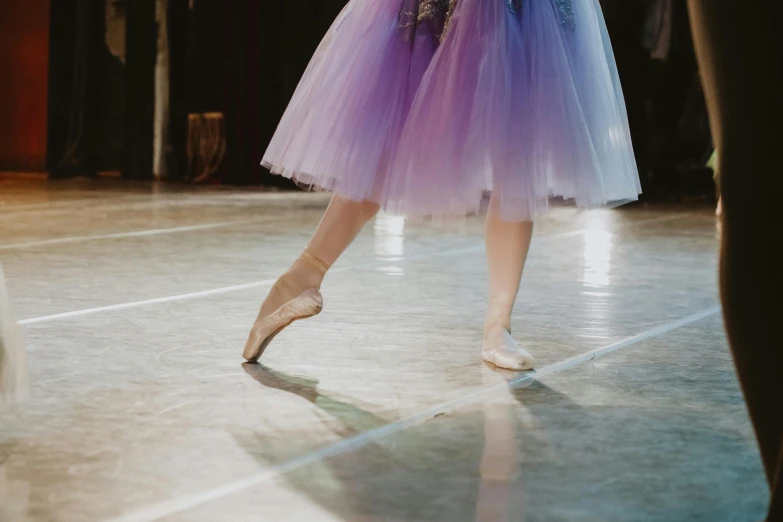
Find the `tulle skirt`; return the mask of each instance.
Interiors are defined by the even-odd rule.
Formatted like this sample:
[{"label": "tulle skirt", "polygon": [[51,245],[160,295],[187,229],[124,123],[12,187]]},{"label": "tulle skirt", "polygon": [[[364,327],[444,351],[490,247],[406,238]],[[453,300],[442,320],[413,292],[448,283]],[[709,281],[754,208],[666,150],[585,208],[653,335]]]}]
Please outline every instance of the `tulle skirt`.
[{"label": "tulle skirt", "polygon": [[598,0],[351,0],[336,20],[313,57],[264,156],[263,166],[302,184],[331,191],[351,200],[373,200],[390,213],[418,216],[452,216],[479,212],[490,193],[505,220],[531,220],[548,209],[552,197],[573,201],[580,209],[614,205],[637,199],[641,191],[617,69]]}]

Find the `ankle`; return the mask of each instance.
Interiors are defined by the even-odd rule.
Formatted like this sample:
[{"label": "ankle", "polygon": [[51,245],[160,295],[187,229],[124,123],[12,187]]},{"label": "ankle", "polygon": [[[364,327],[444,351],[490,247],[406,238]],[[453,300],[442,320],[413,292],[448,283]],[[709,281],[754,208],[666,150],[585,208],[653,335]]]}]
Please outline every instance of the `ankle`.
[{"label": "ankle", "polygon": [[485,320],[484,327],[485,334],[500,330],[511,331],[511,313],[513,308],[513,304],[509,304],[491,299]]},{"label": "ankle", "polygon": [[484,325],[484,329],[485,335],[494,331],[501,331],[503,330],[511,332],[511,327],[510,323],[506,322],[490,321],[485,321]]},{"label": "ankle", "polygon": [[295,286],[301,291],[312,288],[319,289],[322,283],[324,277],[322,273],[314,270],[307,265],[298,261],[293,264],[290,269],[279,278],[287,286]]},{"label": "ankle", "polygon": [[310,270],[319,273],[322,279],[331,267],[331,263],[326,262],[322,258],[318,256],[308,248],[305,248],[297,261],[301,263],[309,266]]},{"label": "ankle", "polygon": [[330,265],[326,263],[306,249],[295,261],[283,277],[289,281],[293,281],[304,289],[314,288],[319,289]]},{"label": "ankle", "polygon": [[484,325],[484,332],[485,336],[489,335],[495,332],[506,331],[511,331],[511,323],[510,318],[499,317],[492,315],[488,315],[485,320]]}]

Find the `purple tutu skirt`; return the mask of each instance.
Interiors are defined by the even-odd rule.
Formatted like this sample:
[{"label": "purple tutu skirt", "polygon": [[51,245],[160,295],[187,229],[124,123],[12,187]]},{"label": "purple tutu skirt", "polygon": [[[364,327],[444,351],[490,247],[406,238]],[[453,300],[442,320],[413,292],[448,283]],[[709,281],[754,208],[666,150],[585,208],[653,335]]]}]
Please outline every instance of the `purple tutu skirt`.
[{"label": "purple tutu skirt", "polygon": [[351,0],[318,48],[263,159],[263,166],[303,184],[332,191],[347,199],[376,201],[386,212],[416,216],[451,216],[479,212],[490,192],[505,220],[531,220],[546,210],[552,197],[573,201],[582,209],[635,201],[641,192],[619,76],[598,0]]}]

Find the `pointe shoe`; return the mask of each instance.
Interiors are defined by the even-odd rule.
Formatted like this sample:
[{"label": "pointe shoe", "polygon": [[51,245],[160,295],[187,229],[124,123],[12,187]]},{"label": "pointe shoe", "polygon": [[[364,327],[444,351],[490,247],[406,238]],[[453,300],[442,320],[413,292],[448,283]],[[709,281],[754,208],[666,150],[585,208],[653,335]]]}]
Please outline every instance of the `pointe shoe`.
[{"label": "pointe shoe", "polygon": [[531,354],[516,344],[508,330],[503,329],[502,338],[495,337],[488,342],[485,340],[482,352],[483,359],[499,367],[517,371],[523,371],[532,370],[534,365],[534,360]]},{"label": "pointe shoe", "polygon": [[272,313],[265,317],[259,317],[252,328],[242,356],[250,363],[257,362],[274,338],[284,329],[295,321],[312,317],[320,313],[323,307],[323,299],[318,289],[310,289],[303,292],[298,296],[284,304]]}]

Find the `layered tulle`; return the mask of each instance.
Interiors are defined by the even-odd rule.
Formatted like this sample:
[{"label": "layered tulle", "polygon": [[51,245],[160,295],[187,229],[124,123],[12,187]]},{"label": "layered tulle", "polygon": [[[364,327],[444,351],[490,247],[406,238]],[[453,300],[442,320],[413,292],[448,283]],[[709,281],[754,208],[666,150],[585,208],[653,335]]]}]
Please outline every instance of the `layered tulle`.
[{"label": "layered tulle", "polygon": [[596,0],[528,0],[509,4],[509,0],[459,0],[444,29],[446,14],[417,23],[417,0],[351,0],[318,49],[297,90],[264,157],[264,166],[302,183],[330,190],[352,200],[374,200],[390,212],[418,216],[462,215],[478,211],[489,192],[497,199],[505,219],[531,220],[547,209],[552,196],[572,200],[583,209],[636,200],[640,190],[622,92],[602,14]]}]

